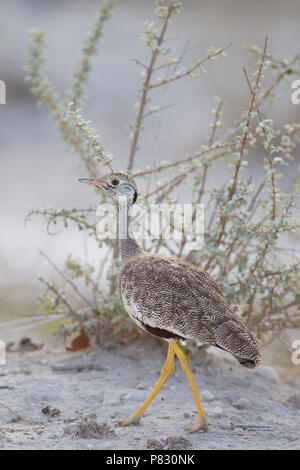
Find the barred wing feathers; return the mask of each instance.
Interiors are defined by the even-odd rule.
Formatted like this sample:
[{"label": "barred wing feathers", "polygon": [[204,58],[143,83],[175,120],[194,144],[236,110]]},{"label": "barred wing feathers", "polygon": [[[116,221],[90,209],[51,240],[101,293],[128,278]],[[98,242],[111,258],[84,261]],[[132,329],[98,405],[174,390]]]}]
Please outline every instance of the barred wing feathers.
[{"label": "barred wing feathers", "polygon": [[213,278],[206,272],[192,264],[181,259],[147,253],[129,259],[123,264],[119,278],[121,298],[127,311],[136,323],[151,333],[169,339],[187,338],[214,345],[231,353],[244,367],[256,367],[260,361],[260,355],[257,342],[255,338],[240,318],[233,310]]}]

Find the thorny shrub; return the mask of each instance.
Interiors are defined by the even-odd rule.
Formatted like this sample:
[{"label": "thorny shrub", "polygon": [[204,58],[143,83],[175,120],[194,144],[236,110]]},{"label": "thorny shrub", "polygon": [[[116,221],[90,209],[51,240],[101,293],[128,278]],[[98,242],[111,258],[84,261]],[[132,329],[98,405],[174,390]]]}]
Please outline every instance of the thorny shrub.
[{"label": "thorny shrub", "polygon": [[[155,0],[155,19],[144,23],[143,41],[148,54],[147,64],[136,61],[142,68],[141,85],[134,124],[129,126],[130,134],[129,156],[127,170],[141,183],[146,180],[145,192],[139,195],[138,203],[146,207],[152,202],[174,203],[181,199],[174,192],[187,181],[192,184],[191,203],[204,203],[209,217],[206,222],[204,249],[197,251],[186,252],[186,240],[149,240],[146,246],[150,251],[185,257],[211,273],[222,288],[227,298],[237,309],[250,328],[263,340],[271,338],[284,328],[300,326],[300,267],[299,252],[293,246],[299,238],[299,223],[296,218],[299,207],[299,171],[295,176],[293,184],[282,193],[277,180],[285,177],[284,170],[294,158],[294,154],[300,135],[300,123],[288,123],[279,129],[271,117],[272,105],[276,100],[279,86],[300,74],[300,53],[289,59],[280,59],[269,52],[267,38],[262,48],[253,45],[247,48],[258,66],[251,76],[245,69],[244,74],[249,91],[249,106],[230,126],[224,127],[221,122],[224,104],[222,99],[215,98],[214,116],[207,143],[200,145],[198,151],[175,162],[164,162],[143,168],[138,165],[137,156],[142,150],[142,131],[153,116],[161,114],[167,106],[157,106],[153,101],[157,88],[165,91],[177,80],[193,79],[205,72],[204,65],[218,67],[208,63],[223,56],[230,45],[219,49],[211,48],[204,57],[187,67],[182,67],[182,59],[194,44],[187,42],[180,54],[165,45],[168,27],[174,16],[181,12],[183,4],[174,0]],[[108,333],[119,342],[129,340],[137,334],[135,327],[123,310],[117,288],[117,274],[120,267],[117,241],[108,239],[100,241],[97,237],[95,215],[92,210],[40,208],[29,213],[43,215],[49,227],[61,221],[66,228],[72,222],[81,230],[86,230],[106,252],[97,269],[69,255],[63,270],[53,266],[61,276],[62,284],[53,284],[42,278],[47,290],[41,298],[41,312],[50,318],[72,317],[72,326],[60,325],[64,335],[83,329],[90,334]],[[105,0],[83,45],[81,59],[75,68],[73,87],[63,95],[55,89],[46,71],[44,55],[44,33],[36,30],[30,31],[29,58],[27,66],[27,78],[31,91],[48,113],[54,114],[62,138],[80,160],[89,176],[99,175],[105,167],[112,168],[113,157],[82,115],[86,83],[90,73],[92,56],[96,51],[105,25],[116,5],[115,0]],[[263,176],[259,182],[255,176],[246,179],[244,170],[251,155],[262,155]],[[229,175],[221,187],[207,188],[216,167],[229,169]],[[100,287],[103,271],[107,274],[108,287]],[[91,292],[80,290],[82,280]]]}]

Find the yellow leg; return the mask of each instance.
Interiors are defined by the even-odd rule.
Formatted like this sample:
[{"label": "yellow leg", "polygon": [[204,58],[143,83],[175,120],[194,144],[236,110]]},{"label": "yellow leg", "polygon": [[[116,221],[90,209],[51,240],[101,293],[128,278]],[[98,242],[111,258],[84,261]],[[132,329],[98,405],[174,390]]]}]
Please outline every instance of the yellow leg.
[{"label": "yellow leg", "polygon": [[167,357],[165,365],[162,367],[160,377],[154,388],[148,397],[140,408],[133,414],[131,418],[124,420],[120,420],[120,424],[124,425],[137,424],[140,420],[147,408],[158,392],[167,380],[172,374],[174,370],[174,352],[172,347],[172,343],[170,341],[169,345]]},{"label": "yellow leg", "polygon": [[199,425],[195,427],[190,428],[190,432],[201,431],[207,431],[208,427],[204,412],[199,400],[196,387],[194,381],[192,371],[189,363],[189,359],[185,353],[182,350],[178,344],[174,341],[172,344],[172,348],[177,356],[180,362],[181,366],[183,370],[186,374],[188,378],[191,390],[193,394],[197,409],[199,420]]}]

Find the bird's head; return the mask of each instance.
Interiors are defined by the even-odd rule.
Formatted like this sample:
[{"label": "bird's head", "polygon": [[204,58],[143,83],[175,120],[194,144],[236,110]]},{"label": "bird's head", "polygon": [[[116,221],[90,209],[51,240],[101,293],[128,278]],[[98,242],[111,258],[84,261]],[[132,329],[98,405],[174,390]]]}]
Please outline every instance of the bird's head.
[{"label": "bird's head", "polygon": [[80,178],[79,181],[85,183],[90,184],[98,188],[109,197],[110,197],[117,206],[118,208],[120,198],[122,197],[127,199],[127,203],[130,207],[132,205],[136,202],[137,196],[137,189],[136,184],[133,178],[127,174],[123,172],[114,172],[110,174],[101,178]]}]

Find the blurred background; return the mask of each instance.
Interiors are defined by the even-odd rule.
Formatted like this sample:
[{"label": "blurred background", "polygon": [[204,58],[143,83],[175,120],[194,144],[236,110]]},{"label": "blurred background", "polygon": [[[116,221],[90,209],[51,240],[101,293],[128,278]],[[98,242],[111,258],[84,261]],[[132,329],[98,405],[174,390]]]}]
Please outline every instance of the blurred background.
[{"label": "blurred background", "polygon": [[[62,265],[68,253],[93,259],[100,255],[95,246],[89,246],[84,232],[80,233],[71,227],[61,234],[49,236],[41,217],[35,217],[24,227],[24,218],[31,208],[48,207],[87,207],[96,201],[96,195],[78,184],[77,178],[86,175],[76,155],[69,153],[61,140],[54,121],[43,109],[37,106],[24,81],[25,73],[23,68],[27,59],[28,29],[35,27],[46,32],[47,58],[51,78],[59,90],[71,88],[73,67],[80,57],[82,43],[101,2],[94,0],[79,1],[75,0],[16,0],[2,5],[0,38],[1,78],[6,84],[6,105],[0,105],[1,134],[0,187],[1,221],[0,240],[0,313],[2,320],[8,318],[8,313],[34,313],[36,297],[43,288],[37,280],[38,275],[55,278],[54,270],[38,252],[42,249],[58,266]],[[242,70],[243,66],[252,74],[256,65],[243,46],[247,44],[256,44],[263,48],[265,37],[269,37],[269,51],[290,59],[300,49],[299,30],[300,2],[296,0],[251,0],[189,0],[184,3],[184,11],[174,19],[169,31],[170,45],[180,53],[186,41],[198,39],[197,44],[185,57],[185,65],[205,56],[210,46],[221,47],[233,43],[225,58],[206,64],[207,74],[201,74],[197,81],[182,80],[170,87],[167,97],[162,94],[157,98],[158,103],[176,103],[176,107],[166,110],[162,116],[160,137],[158,143],[158,160],[176,160],[199,149],[202,144],[206,144],[209,133],[208,123],[212,121],[211,113],[216,95],[225,100],[224,123],[233,122],[249,104],[249,90]],[[98,53],[92,60],[93,67],[89,82],[89,93],[83,118],[91,120],[105,145],[116,157],[118,169],[126,169],[129,150],[127,126],[134,122],[137,93],[140,86],[141,69],[132,59],[147,61],[148,53],[141,39],[143,20],[153,18],[153,6],[150,0],[128,0],[121,3],[105,27],[105,35],[101,42]],[[271,112],[277,124],[300,120],[300,106],[293,105],[288,91]],[[142,136],[141,147],[137,163],[141,166],[151,163],[157,123],[153,118]],[[261,155],[251,162],[252,170],[261,171]],[[291,175],[299,161],[298,156],[289,169]],[[222,181],[221,170],[214,182]]]}]

